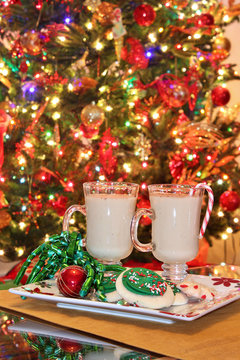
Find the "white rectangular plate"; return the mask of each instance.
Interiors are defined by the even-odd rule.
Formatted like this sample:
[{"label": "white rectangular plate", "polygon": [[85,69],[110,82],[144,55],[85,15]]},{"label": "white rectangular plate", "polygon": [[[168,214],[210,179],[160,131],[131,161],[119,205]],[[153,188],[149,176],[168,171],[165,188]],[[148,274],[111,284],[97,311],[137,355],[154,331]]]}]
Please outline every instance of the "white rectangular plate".
[{"label": "white rectangular plate", "polygon": [[94,300],[65,297],[59,293],[55,279],[48,280],[9,289],[10,292],[21,296],[30,297],[39,300],[43,300],[55,302],[58,307],[77,310],[85,312],[98,313],[105,315],[139,319],[149,321],[162,322],[171,324],[176,320],[192,321],[205,315],[236,300],[240,299],[240,279],[234,279],[222,277],[195,275],[189,274],[187,280],[196,282],[212,289],[216,294],[213,300],[209,301],[205,300],[196,300],[190,299],[186,305],[174,306],[157,310],[113,303],[102,302]]}]

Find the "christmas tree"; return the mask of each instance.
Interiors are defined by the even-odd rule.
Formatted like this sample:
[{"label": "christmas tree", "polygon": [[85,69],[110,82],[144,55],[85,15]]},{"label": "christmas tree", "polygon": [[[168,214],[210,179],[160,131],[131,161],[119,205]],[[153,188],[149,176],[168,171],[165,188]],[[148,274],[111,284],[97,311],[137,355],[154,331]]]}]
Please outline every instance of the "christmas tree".
[{"label": "christmas tree", "polygon": [[[240,150],[236,143],[239,127],[237,120],[239,104],[229,107],[230,93],[227,87],[227,81],[240,78],[232,65],[227,62],[231,46],[229,39],[224,34],[226,26],[239,19],[239,7],[230,0],[227,8],[218,1],[152,0],[141,1],[117,0],[104,1],[98,0],[1,0],[0,91],[1,106],[0,161],[1,170],[0,185],[0,254],[12,259],[28,254],[51,235],[61,232],[64,212],[71,204],[84,203],[82,187],[84,181],[120,181],[135,182],[141,184],[137,207],[150,207],[146,185],[156,183],[181,183],[194,184],[205,182],[212,187],[215,197],[215,204],[206,233],[206,238],[209,243],[212,237],[222,239],[239,230],[239,166],[237,160]],[[85,232],[85,219],[77,214],[71,223],[74,230]],[[150,230],[149,218],[142,218],[142,236]]]}]

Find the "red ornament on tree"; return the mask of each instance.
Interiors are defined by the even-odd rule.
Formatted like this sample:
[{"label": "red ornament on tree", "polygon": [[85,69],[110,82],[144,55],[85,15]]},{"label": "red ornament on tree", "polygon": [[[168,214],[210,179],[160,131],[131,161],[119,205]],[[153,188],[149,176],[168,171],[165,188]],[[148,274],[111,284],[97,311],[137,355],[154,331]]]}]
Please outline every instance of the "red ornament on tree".
[{"label": "red ornament on tree", "polygon": [[230,94],[229,90],[221,86],[216,86],[212,91],[211,95],[213,104],[217,106],[223,106],[227,104],[229,102],[230,98]]},{"label": "red ornament on tree", "polygon": [[240,197],[236,191],[225,191],[220,197],[220,204],[222,208],[226,211],[233,211],[237,209],[240,205]]},{"label": "red ornament on tree", "polygon": [[137,39],[131,37],[126,40],[127,45],[122,48],[121,53],[121,57],[122,59],[130,64],[137,65],[138,67],[143,69],[147,68],[149,60],[146,58],[144,48],[138,39]]},{"label": "red ornament on tree", "polygon": [[57,279],[57,286],[59,290],[64,296],[71,297],[80,297],[79,293],[86,279],[87,275],[86,271],[81,267],[76,265],[72,265],[67,267],[60,271],[60,272]]},{"label": "red ornament on tree", "polygon": [[175,154],[172,158],[170,162],[169,163],[170,172],[173,178],[178,179],[181,177],[183,171],[184,165],[183,159],[181,155],[179,154]]},{"label": "red ornament on tree", "polygon": [[137,6],[135,10],[134,11],[134,18],[138,25],[143,26],[150,26],[154,21],[156,17],[156,13],[152,7],[152,6],[147,4],[144,4]]},{"label": "red ornament on tree", "polygon": [[27,65],[26,61],[22,61],[19,67],[19,70],[24,73],[26,73],[28,69],[28,65]]},{"label": "red ornament on tree", "polygon": [[99,128],[90,128],[86,126],[83,124],[81,124],[79,128],[80,131],[82,135],[86,138],[92,139],[93,137],[97,136],[99,132]]},{"label": "red ornament on tree", "polygon": [[197,27],[203,27],[210,26],[214,25],[214,18],[211,14],[207,13],[203,14],[201,14],[201,15],[197,17],[196,22],[197,23],[195,23]]}]

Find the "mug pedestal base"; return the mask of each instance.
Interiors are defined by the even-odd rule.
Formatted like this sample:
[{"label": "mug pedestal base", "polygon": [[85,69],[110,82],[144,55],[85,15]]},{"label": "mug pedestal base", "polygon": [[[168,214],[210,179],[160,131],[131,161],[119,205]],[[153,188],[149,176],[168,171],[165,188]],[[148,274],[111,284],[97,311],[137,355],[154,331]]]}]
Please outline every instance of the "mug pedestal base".
[{"label": "mug pedestal base", "polygon": [[163,271],[162,273],[162,277],[172,282],[177,283],[181,282],[185,279],[188,274],[186,270],[188,269],[188,268],[187,264],[171,264],[163,263],[162,266]]}]

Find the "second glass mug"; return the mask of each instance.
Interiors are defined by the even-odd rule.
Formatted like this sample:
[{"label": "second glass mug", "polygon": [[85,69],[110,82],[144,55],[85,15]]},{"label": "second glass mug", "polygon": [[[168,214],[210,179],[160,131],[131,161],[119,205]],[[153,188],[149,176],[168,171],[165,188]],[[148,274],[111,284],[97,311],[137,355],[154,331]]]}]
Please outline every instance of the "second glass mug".
[{"label": "second glass mug", "polygon": [[[212,189],[205,184],[199,184],[195,186],[187,185],[165,184],[148,185],[151,209],[138,209],[133,218],[131,225],[131,238],[136,249],[143,252],[147,252],[151,251],[156,259],[163,262],[162,266],[163,270],[162,276],[168,280],[175,282],[181,282],[187,275],[187,267],[186,262],[194,259],[198,253],[199,247],[198,239],[203,237],[207,224],[209,220],[214,201]],[[147,244],[140,243],[137,236],[138,225],[139,221],[142,216],[147,216],[152,219],[152,241]],[[204,190],[208,191],[208,204],[205,216],[200,231],[200,217]]]},{"label": "second glass mug", "polygon": [[86,239],[83,239],[83,244],[91,255],[102,263],[107,264],[119,264],[121,259],[126,258],[132,252],[133,246],[130,235],[130,224],[135,211],[139,188],[138,184],[119,182],[85,182],[83,186],[85,205],[73,205],[69,207],[64,215],[63,222],[63,231],[69,231],[69,221],[72,215],[76,210],[86,216],[86,222],[87,232]]}]

